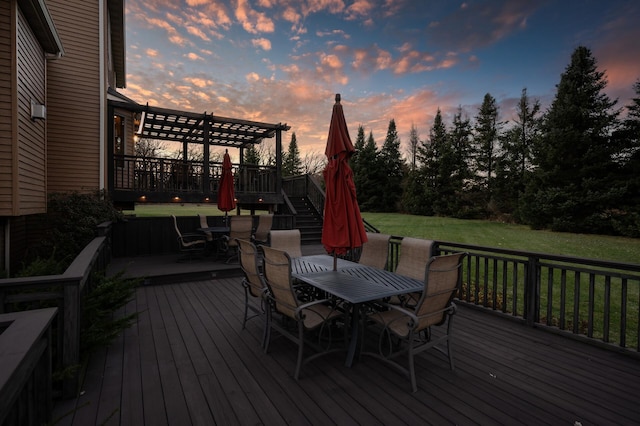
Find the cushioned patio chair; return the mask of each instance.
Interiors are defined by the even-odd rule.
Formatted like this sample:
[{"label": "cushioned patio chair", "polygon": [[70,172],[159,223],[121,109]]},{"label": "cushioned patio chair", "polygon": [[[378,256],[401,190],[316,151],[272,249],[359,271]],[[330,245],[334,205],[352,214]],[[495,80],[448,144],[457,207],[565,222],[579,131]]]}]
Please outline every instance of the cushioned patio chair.
[{"label": "cushioned patio chair", "polygon": [[[363,352],[363,354],[372,355],[386,362],[409,377],[413,392],[417,391],[414,360],[416,355],[432,347],[448,356],[450,368],[455,369],[452,351],[453,316],[456,310],[453,298],[458,288],[462,263],[465,253],[456,253],[432,258],[428,263],[424,280],[424,291],[414,307],[410,308],[387,303],[381,304],[388,309],[384,311],[373,311],[367,315],[368,323],[374,323],[382,327],[379,336],[377,350],[373,352]],[[443,326],[446,330],[436,338],[431,334],[432,326]],[[403,355],[407,356],[408,368],[396,360]]]},{"label": "cushioned patio chair", "polygon": [[269,245],[269,232],[271,231],[273,220],[273,214],[265,214],[261,215],[258,215],[258,224],[254,233],[252,239],[255,244],[262,244]]},{"label": "cushioned patio chair", "polygon": [[[245,295],[245,304],[242,328],[244,330],[249,319],[256,318],[260,318],[263,322],[263,330],[262,347],[264,348],[267,333],[266,314],[265,303],[266,305],[265,292],[268,290],[266,284],[260,272],[259,262],[260,262],[256,246],[252,242],[245,240],[237,239],[236,243],[238,247],[239,257],[239,262],[244,275],[242,282]],[[253,314],[249,317],[249,311]]]},{"label": "cushioned patio chair", "polygon": [[[200,227],[203,228],[207,228],[209,227],[206,215],[200,214],[198,214],[200,222]],[[212,243],[213,241],[213,236],[212,232],[208,231],[204,231],[203,233],[204,233],[207,243]]]},{"label": "cushioned patio chair", "polygon": [[172,215],[175,230],[177,234],[177,239],[179,251],[186,254],[178,260],[187,260],[192,259],[194,255],[204,253],[206,246],[206,239],[203,233],[182,233],[179,228],[177,223],[177,219],[175,215]]},{"label": "cushioned patio chair", "polygon": [[271,247],[287,252],[290,257],[302,257],[301,246],[301,235],[299,229],[294,229],[292,230],[271,230],[269,238]]},{"label": "cushioned patio chair", "polygon": [[363,244],[360,258],[358,263],[369,266],[381,269],[386,269],[388,263],[389,243],[391,236],[387,234],[375,233],[369,233],[368,231],[367,236],[368,241]]},{"label": "cushioned patio chair", "polygon": [[[302,365],[322,355],[339,350],[343,350],[346,342],[346,332],[342,338],[342,348],[333,348],[333,323],[340,319],[344,320],[344,314],[333,300],[327,299],[320,299],[305,303],[299,300],[293,284],[291,272],[291,258],[286,252],[266,246],[259,246],[263,253],[263,259],[264,277],[268,288],[267,297],[270,303],[267,312],[267,332],[264,352],[268,352],[272,328],[298,345],[298,352],[294,378],[298,379]],[[313,354],[304,357],[305,348],[313,349]],[[281,317],[274,319],[274,314]],[[287,328],[287,323],[293,326]]]},{"label": "cushioned patio chair", "polygon": [[[398,263],[394,272],[421,281],[424,279],[425,268],[432,256],[433,241],[429,240],[409,237],[404,237],[401,242],[399,254]],[[420,296],[420,293],[412,293],[398,297],[392,297],[391,303],[407,304],[414,305]]]},{"label": "cushioned patio chair", "polygon": [[231,257],[227,258],[226,263],[229,263],[233,260],[238,258],[237,245],[237,239],[250,240],[253,229],[253,220],[252,216],[244,215],[246,216],[237,215],[235,216],[230,216],[229,235],[223,236],[225,244],[226,251],[232,250]]}]

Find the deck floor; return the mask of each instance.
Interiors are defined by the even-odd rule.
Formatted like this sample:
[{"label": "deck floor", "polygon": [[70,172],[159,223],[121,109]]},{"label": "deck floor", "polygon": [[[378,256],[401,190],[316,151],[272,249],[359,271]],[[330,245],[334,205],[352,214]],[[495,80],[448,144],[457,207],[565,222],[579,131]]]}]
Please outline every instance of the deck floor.
[{"label": "deck floor", "polygon": [[267,355],[260,349],[261,323],[254,319],[242,331],[243,295],[239,276],[140,287],[125,311],[139,313],[138,321],[110,346],[91,357],[80,398],[57,402],[54,414],[60,425],[257,425],[330,425],[501,424],[545,425],[628,425],[640,422],[640,363],[637,359],[523,325],[474,309],[461,307],[455,318],[455,370],[451,371],[444,356],[434,350],[417,356],[418,393],[411,393],[409,380],[375,359],[364,357],[351,368],[344,367],[344,353],[329,355],[304,366],[299,382],[293,379],[296,347],[286,339],[275,339]]}]

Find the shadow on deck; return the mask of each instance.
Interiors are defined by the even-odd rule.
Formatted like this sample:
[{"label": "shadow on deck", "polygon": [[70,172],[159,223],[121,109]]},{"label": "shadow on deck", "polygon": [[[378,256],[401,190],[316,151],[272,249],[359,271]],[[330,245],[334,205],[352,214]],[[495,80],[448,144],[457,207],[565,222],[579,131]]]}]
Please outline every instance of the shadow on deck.
[{"label": "shadow on deck", "polygon": [[295,346],[285,339],[274,339],[268,355],[260,349],[261,324],[254,319],[241,331],[244,297],[238,274],[162,285],[146,285],[139,288],[125,312],[140,312],[139,320],[109,347],[93,355],[87,370],[81,396],[76,400],[63,401],[56,404],[54,419],[74,411],[59,421],[61,425],[111,424],[134,425],[230,425],[411,424],[512,424],[549,425],[634,424],[640,419],[640,362],[630,357],[532,328],[473,309],[461,306],[455,318],[454,371],[449,370],[447,359],[437,352],[422,353],[416,360],[419,391],[413,395],[407,379],[373,359],[365,357],[351,368],[344,367],[344,354],[327,356],[303,367],[300,381],[295,381],[292,376],[295,365]]}]

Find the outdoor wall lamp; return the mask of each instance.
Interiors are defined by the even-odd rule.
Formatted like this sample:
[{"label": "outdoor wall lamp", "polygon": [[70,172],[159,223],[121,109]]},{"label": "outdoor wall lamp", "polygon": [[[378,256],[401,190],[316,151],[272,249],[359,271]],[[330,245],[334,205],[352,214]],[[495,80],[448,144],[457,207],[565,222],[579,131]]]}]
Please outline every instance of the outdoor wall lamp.
[{"label": "outdoor wall lamp", "polygon": [[37,121],[35,120],[40,119],[42,120],[46,119],[46,109],[45,105],[41,104],[38,102],[32,99],[31,102],[31,117],[32,121]]}]

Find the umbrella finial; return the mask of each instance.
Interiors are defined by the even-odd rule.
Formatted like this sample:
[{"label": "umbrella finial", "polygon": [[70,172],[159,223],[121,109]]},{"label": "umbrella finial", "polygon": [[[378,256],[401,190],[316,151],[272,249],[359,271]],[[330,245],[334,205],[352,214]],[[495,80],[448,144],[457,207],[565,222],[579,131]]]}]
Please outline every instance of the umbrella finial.
[{"label": "umbrella finial", "polygon": [[339,93],[335,95],[335,101],[336,103],[340,103],[341,99],[341,95]]}]

